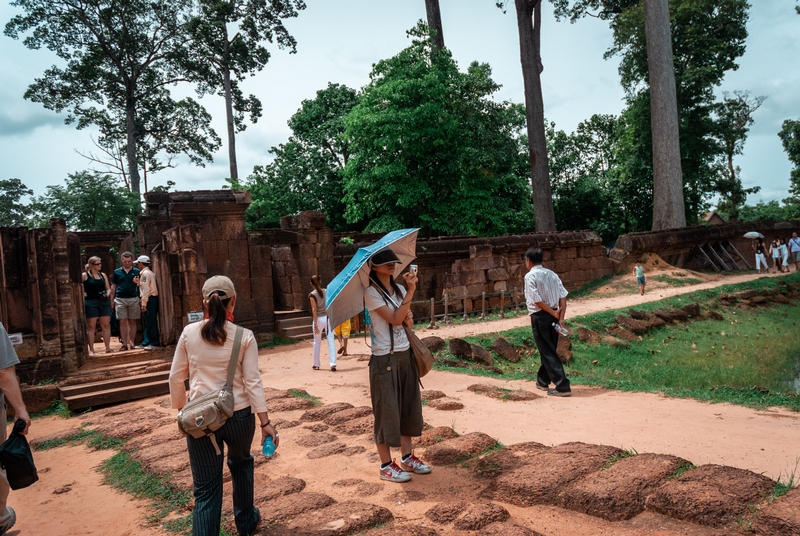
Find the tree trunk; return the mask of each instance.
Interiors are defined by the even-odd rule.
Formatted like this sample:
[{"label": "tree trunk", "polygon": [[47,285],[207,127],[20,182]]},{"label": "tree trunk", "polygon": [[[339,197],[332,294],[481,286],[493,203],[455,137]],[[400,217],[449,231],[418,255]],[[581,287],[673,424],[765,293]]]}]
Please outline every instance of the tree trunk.
[{"label": "tree trunk", "polygon": [[232,105],[231,84],[230,70],[223,65],[223,80],[225,96],[226,118],[228,141],[228,145],[230,172],[230,178],[234,180],[238,180],[238,170],[236,157],[235,136],[235,128]]},{"label": "tree trunk", "polygon": [[427,21],[428,26],[436,32],[434,39],[434,43],[437,49],[441,49],[444,48],[443,28],[441,18],[439,0],[425,0],[426,7]]},{"label": "tree trunk", "polygon": [[652,143],[654,180],[653,187],[653,231],[687,226],[686,222],[681,165],[676,87],[671,37],[668,0],[644,0],[644,10],[651,104]]},{"label": "tree trunk", "polygon": [[130,181],[130,187],[132,192],[140,193],[140,178],[137,160],[137,131],[135,119],[135,102],[133,82],[128,82],[126,89],[126,152]]},{"label": "tree trunk", "polygon": [[520,53],[523,76],[526,108],[526,119],[528,136],[535,223],[537,232],[556,231],[547,153],[544,119],[544,108],[540,76],[543,69],[540,51],[541,23],[541,0],[515,0],[520,44]]}]

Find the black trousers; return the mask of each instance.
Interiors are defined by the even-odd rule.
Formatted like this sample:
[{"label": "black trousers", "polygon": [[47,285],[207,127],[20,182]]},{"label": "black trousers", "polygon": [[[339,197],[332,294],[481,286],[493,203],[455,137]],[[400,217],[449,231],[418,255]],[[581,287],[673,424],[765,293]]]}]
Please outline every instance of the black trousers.
[{"label": "black trousers", "polygon": [[195,503],[193,513],[192,536],[219,536],[220,530],[223,493],[223,462],[225,445],[228,447],[227,463],[232,477],[234,516],[239,535],[252,533],[257,520],[254,505],[254,460],[250,453],[251,446],[255,432],[255,417],[249,407],[235,412],[214,435],[221,452],[218,456],[209,436],[197,439],[187,436],[187,443],[194,486]]},{"label": "black trousers", "polygon": [[540,354],[542,363],[537,374],[537,384],[547,386],[551,383],[555,384],[557,391],[566,392],[571,390],[569,381],[566,376],[563,366],[556,352],[559,334],[554,329],[553,324],[559,320],[543,310],[530,315],[534,340]]},{"label": "black trousers", "polygon": [[157,317],[159,306],[159,296],[151,296],[148,300],[143,318],[144,330],[142,344],[144,346],[160,346],[159,334]]}]

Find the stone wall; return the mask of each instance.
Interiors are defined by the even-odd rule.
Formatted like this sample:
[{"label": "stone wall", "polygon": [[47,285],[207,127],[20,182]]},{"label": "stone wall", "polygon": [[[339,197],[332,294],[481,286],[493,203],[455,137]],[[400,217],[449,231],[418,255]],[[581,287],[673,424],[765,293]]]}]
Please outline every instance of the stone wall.
[{"label": "stone wall", "polygon": [[765,236],[764,243],[769,243],[774,237],[789,239],[794,231],[800,233],[800,221],[786,221],[784,222],[754,222],[732,223],[710,226],[699,226],[659,231],[632,233],[620,236],[617,240],[614,248],[610,253],[610,258],[626,270],[629,263],[643,253],[653,252],[673,266],[697,270],[702,269],[701,254],[696,250],[696,246],[711,243],[730,242],[754,268],[754,253],[752,249],[753,240],[744,238],[744,234],[751,231],[759,232]]},{"label": "stone wall", "polygon": [[67,232],[64,220],[52,219],[49,228],[38,229],[16,228],[0,228],[0,319],[9,333],[23,333],[23,344],[14,348],[21,361],[16,371],[24,383],[33,383],[59,377],[80,367],[86,359],[85,320],[83,312],[83,289],[81,281],[82,268],[79,237]]}]

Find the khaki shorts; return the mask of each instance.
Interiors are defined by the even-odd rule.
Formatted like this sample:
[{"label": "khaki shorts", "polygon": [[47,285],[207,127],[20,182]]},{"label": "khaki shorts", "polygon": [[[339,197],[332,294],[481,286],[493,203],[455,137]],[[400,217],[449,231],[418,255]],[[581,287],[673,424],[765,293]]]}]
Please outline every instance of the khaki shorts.
[{"label": "khaki shorts", "polygon": [[418,437],[422,435],[423,426],[422,409],[418,372],[409,349],[381,356],[372,355],[369,362],[369,376],[374,422],[374,439],[376,444],[384,444],[391,447],[400,447],[400,436]]},{"label": "khaki shorts", "polygon": [[127,298],[123,298],[115,297],[115,310],[117,319],[122,320],[122,319],[137,320],[141,317],[141,309],[139,297]]},{"label": "khaki shorts", "polygon": [[800,251],[796,251],[792,253],[794,262],[800,262]]}]

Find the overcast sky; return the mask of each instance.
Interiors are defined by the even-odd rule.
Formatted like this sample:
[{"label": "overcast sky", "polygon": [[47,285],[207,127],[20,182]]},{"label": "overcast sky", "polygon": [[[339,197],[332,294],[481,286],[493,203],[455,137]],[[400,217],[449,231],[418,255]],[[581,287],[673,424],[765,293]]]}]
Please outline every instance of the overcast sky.
[{"label": "overcast sky", "polygon": [[[372,63],[394,55],[410,43],[405,32],[425,15],[424,0],[306,0],[308,7],[286,25],[298,41],[297,55],[272,47],[272,59],[264,70],[242,84],[246,94],[255,93],[264,104],[264,116],[236,138],[240,178],[246,177],[254,166],[269,163],[268,148],[285,141],[290,133],[287,121],[305,99],[310,99],[330,81],[361,89],[368,82]],[[728,74],[719,91],[748,90],[754,95],[767,95],[767,100],[757,112],[743,156],[737,157],[745,187],[761,185],[761,193],[749,197],[748,202],[785,198],[788,194],[790,166],[777,135],[785,119],[800,119],[800,17],[794,13],[795,0],[753,0],[748,26],[749,36],[739,70]],[[48,50],[32,51],[8,37],[0,35],[0,71],[3,75],[0,93],[0,178],[18,178],[39,196],[49,184],[61,184],[69,173],[90,167],[75,151],[90,152],[93,132],[62,124],[64,117],[22,98],[27,86],[48,67],[62,62]],[[544,70],[542,78],[546,117],[568,133],[594,113],[619,113],[624,106],[622,89],[618,83],[617,61],[602,59],[612,40],[607,23],[589,17],[574,24],[555,21],[550,4],[545,1],[542,43]],[[524,103],[514,7],[506,14],[496,8],[494,0],[440,0],[445,41],[463,71],[472,60],[491,64],[494,79],[503,86],[495,98]],[[178,167],[151,175],[149,187],[175,180],[177,190],[219,189],[228,175],[227,150],[223,145],[212,163],[201,169],[180,158]],[[221,98],[208,96],[200,100],[214,117],[214,129],[225,140],[224,106]],[[3,25],[18,12],[13,6],[1,4],[0,19]],[[177,96],[195,95],[190,85],[174,89]]]}]

